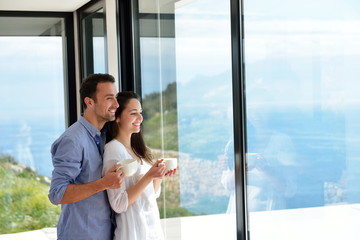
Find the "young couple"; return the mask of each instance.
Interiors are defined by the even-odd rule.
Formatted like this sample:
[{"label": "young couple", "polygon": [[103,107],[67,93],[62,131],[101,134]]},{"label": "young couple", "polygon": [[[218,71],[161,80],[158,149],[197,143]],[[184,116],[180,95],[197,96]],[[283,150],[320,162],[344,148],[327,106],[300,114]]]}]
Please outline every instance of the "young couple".
[{"label": "young couple", "polygon": [[[114,78],[108,74],[92,74],[83,81],[80,91],[84,112],[77,122],[68,128],[53,144],[51,148],[54,169],[49,194],[49,200],[54,204],[62,204],[62,212],[60,216],[57,230],[58,240],[84,239],[89,240],[125,239],[134,240],[164,239],[160,223],[159,212],[156,200],[160,193],[160,185],[163,177],[175,175],[176,170],[166,171],[162,160],[153,160],[150,150],[145,145],[141,131],[141,124],[143,120],[141,104],[138,95],[132,92],[117,92]],[[121,170],[115,171],[121,166],[115,162],[134,157],[139,165],[137,171],[133,176],[125,177]],[[113,214],[115,210],[116,225],[113,222]],[[105,140],[109,141],[105,146]]]}]

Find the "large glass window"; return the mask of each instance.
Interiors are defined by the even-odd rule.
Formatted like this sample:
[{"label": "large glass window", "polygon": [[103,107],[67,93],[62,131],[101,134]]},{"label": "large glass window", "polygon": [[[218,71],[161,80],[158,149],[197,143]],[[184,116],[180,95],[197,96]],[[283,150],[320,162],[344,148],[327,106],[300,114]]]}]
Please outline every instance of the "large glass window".
[{"label": "large glass window", "polygon": [[358,239],[360,232],[354,223],[360,220],[360,189],[358,184],[360,179],[359,142],[360,138],[359,113],[358,109],[360,100],[359,90],[360,30],[359,1],[347,0],[339,2],[329,1],[284,1],[244,0],[244,37],[247,132],[247,190],[250,236],[252,240],[275,239],[342,239],[353,240]]},{"label": "large glass window", "polygon": [[233,198],[234,179],[233,174],[228,174],[228,163],[224,156],[224,151],[228,149],[228,143],[232,136],[232,86],[230,27],[230,2],[213,0],[179,1],[143,1],[138,1],[139,42],[141,71],[141,85],[136,89],[141,89],[144,114],[144,133],[147,143],[153,150],[157,157],[177,157],[179,161],[179,170],[176,176],[164,182],[162,194],[158,200],[161,212],[162,221],[167,239],[234,239],[236,235],[235,215],[225,213],[232,211],[228,207],[228,199]]},{"label": "large glass window", "polygon": [[56,226],[57,218],[60,209],[51,205],[47,197],[52,167],[50,151],[51,143],[63,132],[67,124],[65,99],[66,77],[67,68],[64,59],[66,59],[66,52],[65,19],[60,17],[0,17],[0,85],[0,99],[1,103],[0,112],[0,233],[7,233],[31,230]]}]

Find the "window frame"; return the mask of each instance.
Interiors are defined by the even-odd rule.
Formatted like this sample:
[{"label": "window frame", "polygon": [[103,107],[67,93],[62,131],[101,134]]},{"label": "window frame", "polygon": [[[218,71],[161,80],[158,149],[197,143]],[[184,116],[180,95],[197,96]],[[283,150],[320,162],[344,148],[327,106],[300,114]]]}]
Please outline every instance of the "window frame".
[{"label": "window frame", "polygon": [[245,77],[243,51],[244,30],[243,19],[243,0],[230,0],[231,32],[232,71],[233,103],[233,128],[234,144],[235,178],[236,205],[237,233],[237,240],[245,240],[250,238],[249,234],[250,234],[248,227],[248,213],[246,203],[246,188],[247,184],[246,179],[246,164],[244,160],[246,155],[246,112],[245,97],[244,93],[245,89]]},{"label": "window frame", "polygon": [[[78,39],[80,67],[80,79],[82,79],[91,73],[94,73],[93,62],[93,52],[92,31],[88,32],[86,28],[84,28],[82,22],[88,15],[96,13],[99,9],[103,8],[104,24],[104,28],[105,44],[106,42],[106,21],[105,4],[105,0],[98,0],[96,1],[91,1],[86,4],[77,10],[77,15],[78,33],[79,39]],[[105,67],[107,70],[107,50],[105,47]],[[86,42],[87,44],[83,43]]]}]

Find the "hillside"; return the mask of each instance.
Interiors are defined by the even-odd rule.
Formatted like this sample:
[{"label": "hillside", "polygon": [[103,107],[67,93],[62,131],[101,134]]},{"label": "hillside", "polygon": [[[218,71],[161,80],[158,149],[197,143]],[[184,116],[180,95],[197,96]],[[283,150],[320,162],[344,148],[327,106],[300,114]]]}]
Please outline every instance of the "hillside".
[{"label": "hillside", "polygon": [[[4,234],[22,232],[52,227],[56,227],[59,215],[61,211],[61,207],[52,205],[49,201],[47,196],[48,194],[50,179],[39,175],[31,169],[16,163],[14,159],[10,156],[0,155],[0,234]],[[178,176],[175,176],[173,180],[164,181],[163,190],[162,194],[158,199],[159,206],[161,217],[169,217],[188,216],[195,215],[184,209],[179,207],[179,193]],[[154,149],[154,156],[160,157],[160,152]],[[164,208],[166,205],[166,213]],[[167,190],[165,195],[165,188]],[[173,154],[169,156],[175,156]]]},{"label": "hillside", "polygon": [[[218,79],[226,78],[227,73],[211,78],[205,77],[201,78],[201,87],[193,84],[178,86],[176,82],[168,84],[162,92],[155,92],[145,96],[142,101],[144,121],[143,126],[145,141],[155,154],[178,158],[180,169],[175,176],[165,181],[162,194],[158,200],[161,216],[174,217],[191,215],[219,213],[226,211],[228,194],[219,180],[223,170],[217,167],[218,159],[229,137],[225,129],[230,129],[231,122],[226,113],[226,104],[228,85],[221,89],[213,88],[218,83]],[[199,97],[198,88],[208,93],[203,97]],[[209,104],[210,101],[217,104]]]},{"label": "hillside", "polygon": [[50,203],[47,196],[49,188],[49,179],[38,175],[32,170],[16,163],[11,156],[0,155],[0,234],[11,233],[34,230],[49,227],[55,227],[60,213],[60,206],[55,206]]},{"label": "hillside", "polygon": [[[153,93],[148,95],[144,98],[142,102],[144,111],[143,113],[144,119],[143,125],[144,133],[144,137],[146,142],[149,147],[156,149],[161,149],[163,148],[168,151],[178,151],[178,123],[177,108],[176,87],[176,83],[170,83],[162,93]],[[162,103],[162,109],[160,107]]]}]

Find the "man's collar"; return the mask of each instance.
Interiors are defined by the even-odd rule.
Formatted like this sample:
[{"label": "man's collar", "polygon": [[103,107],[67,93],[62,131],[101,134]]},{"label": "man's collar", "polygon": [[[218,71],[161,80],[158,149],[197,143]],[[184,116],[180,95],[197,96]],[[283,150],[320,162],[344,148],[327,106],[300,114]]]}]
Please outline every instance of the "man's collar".
[{"label": "man's collar", "polygon": [[91,136],[95,137],[97,135],[101,136],[101,131],[100,131],[88,121],[82,116],[84,115],[81,115],[79,119],[79,122],[88,130],[91,135]]}]

